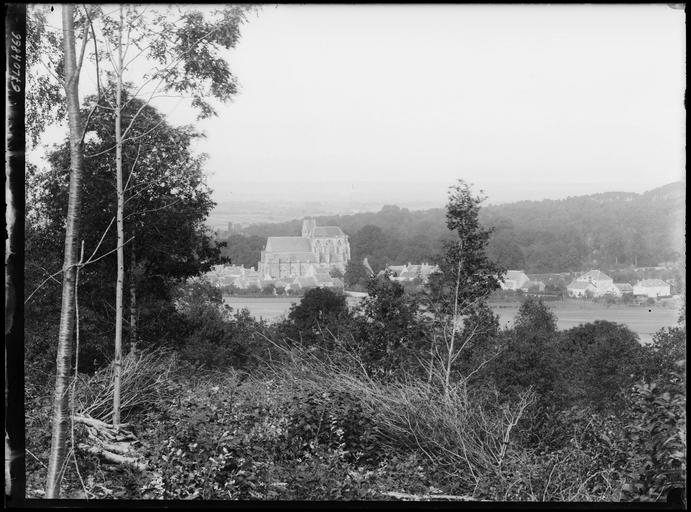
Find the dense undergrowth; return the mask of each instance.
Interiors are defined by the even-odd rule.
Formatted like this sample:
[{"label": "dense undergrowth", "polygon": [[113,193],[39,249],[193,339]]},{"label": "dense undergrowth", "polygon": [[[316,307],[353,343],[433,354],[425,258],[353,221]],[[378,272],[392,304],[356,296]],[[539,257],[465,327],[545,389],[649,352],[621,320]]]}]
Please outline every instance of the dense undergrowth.
[{"label": "dense undergrowth", "polygon": [[[160,350],[129,357],[125,365],[125,381],[138,384],[125,396],[123,414],[135,426],[149,468],[143,473],[124,467],[109,467],[96,457],[77,452],[65,469],[65,496],[86,498],[179,499],[359,500],[390,499],[389,492],[413,494],[451,494],[477,500],[588,501],[659,500],[673,484],[685,480],[685,399],[681,373],[673,374],[664,387],[640,383],[627,394],[627,415],[603,414],[592,409],[575,407],[554,414],[548,425],[535,423],[541,404],[530,388],[516,400],[504,400],[496,388],[457,385],[446,392],[414,377],[385,381],[372,379],[354,355],[335,350],[326,358],[307,348],[282,346],[282,357],[249,373],[236,370],[205,371]],[[29,389],[27,409],[27,496],[40,498],[47,460],[49,404],[45,398]],[[101,402],[93,398],[107,393],[109,367],[79,381],[77,396],[83,400],[82,407]],[[79,424],[74,427],[76,443],[86,435]],[[540,443],[532,442],[530,434],[539,432]],[[99,415],[107,419],[107,409]],[[97,417],[98,409],[89,409]]]}]

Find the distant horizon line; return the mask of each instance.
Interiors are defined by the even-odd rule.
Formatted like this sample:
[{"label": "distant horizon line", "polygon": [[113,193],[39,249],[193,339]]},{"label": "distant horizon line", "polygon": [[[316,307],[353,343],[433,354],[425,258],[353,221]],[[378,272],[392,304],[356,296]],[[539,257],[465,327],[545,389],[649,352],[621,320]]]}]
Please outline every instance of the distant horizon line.
[{"label": "distant horizon line", "polygon": [[[487,187],[468,182],[479,192],[483,191],[487,196],[487,205],[495,205],[525,201],[559,200],[568,198],[606,193],[626,193],[643,194],[666,186],[685,183],[685,178],[680,180],[657,184],[640,184],[626,187],[619,183],[611,182],[607,184],[575,181],[541,182],[542,186],[561,183],[565,187],[574,186],[582,190],[542,191],[544,195],[528,197],[514,189],[514,197],[508,197],[504,194],[488,193]],[[355,205],[370,205],[374,203],[393,205],[417,203],[435,203],[436,199],[430,197],[423,193],[421,197],[363,197],[358,199],[346,196],[336,197],[343,194],[344,190],[337,191],[307,200],[303,197],[276,198],[283,191],[274,190],[263,190],[260,198],[251,192],[248,197],[242,198],[242,192],[213,190],[217,203],[217,207],[230,202],[241,203],[262,203],[279,201],[284,204],[313,203],[317,204],[332,203],[349,203]],[[389,190],[396,189],[407,189],[408,193],[420,194],[419,186],[449,189],[453,185],[446,182],[434,181],[400,182],[380,181],[313,180],[311,181],[275,181],[270,183],[257,181],[237,181],[233,183],[239,187],[256,186],[262,188],[272,185],[298,187],[303,194],[309,193],[304,186],[309,185],[316,187],[326,184],[339,185],[353,185],[369,187],[383,186]],[[502,185],[523,184],[535,193],[541,187],[521,181],[504,181],[488,182],[484,185]],[[598,190],[585,191],[583,187],[592,187]],[[445,199],[441,199],[440,205],[445,204]]]}]

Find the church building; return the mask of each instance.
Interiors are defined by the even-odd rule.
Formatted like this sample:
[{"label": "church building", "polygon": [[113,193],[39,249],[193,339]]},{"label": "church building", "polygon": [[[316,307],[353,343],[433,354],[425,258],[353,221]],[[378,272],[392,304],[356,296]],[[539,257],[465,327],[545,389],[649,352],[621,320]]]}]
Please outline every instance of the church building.
[{"label": "church building", "polygon": [[324,273],[336,268],[343,272],[350,258],[350,249],[348,237],[338,226],[317,226],[315,219],[304,219],[302,229],[302,236],[291,236],[268,237],[265,250],[261,252],[261,260],[258,265],[258,271],[261,276],[275,278],[314,276],[318,273]]}]

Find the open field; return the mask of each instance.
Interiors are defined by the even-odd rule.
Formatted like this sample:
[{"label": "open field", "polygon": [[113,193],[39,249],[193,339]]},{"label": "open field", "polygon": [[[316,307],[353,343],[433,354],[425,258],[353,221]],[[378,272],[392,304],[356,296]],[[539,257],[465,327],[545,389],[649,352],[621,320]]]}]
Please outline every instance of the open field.
[{"label": "open field", "polygon": [[[660,306],[606,305],[586,302],[566,300],[568,301],[556,301],[547,303],[557,317],[557,327],[562,330],[598,320],[605,320],[623,324],[639,335],[641,342],[646,343],[650,342],[654,333],[663,327],[670,327],[676,325],[680,312],[678,308]],[[504,327],[512,323],[520,305],[519,303],[490,303],[494,312],[499,315],[500,325]]]},{"label": "open field", "polygon": [[[651,341],[654,333],[662,327],[674,326],[677,322],[679,315],[679,309],[670,307],[654,306],[604,305],[579,301],[567,301],[552,301],[547,303],[557,316],[559,329],[568,329],[584,323],[592,322],[596,320],[606,320],[623,324],[639,335],[642,342],[647,343]],[[253,297],[249,298],[228,296],[224,296],[224,302],[235,309],[247,308],[253,316],[270,321],[275,321],[286,315],[292,304],[299,302],[300,297]],[[519,302],[498,302],[489,304],[498,316],[502,327],[510,326],[519,308]],[[357,303],[357,299],[349,297],[348,302],[351,306]]]}]

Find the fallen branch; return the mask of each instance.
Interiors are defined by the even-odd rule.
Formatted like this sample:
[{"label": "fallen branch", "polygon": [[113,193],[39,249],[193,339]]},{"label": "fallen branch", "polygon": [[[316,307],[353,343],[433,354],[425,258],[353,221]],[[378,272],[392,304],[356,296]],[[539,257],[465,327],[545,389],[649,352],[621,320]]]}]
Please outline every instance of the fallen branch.
[{"label": "fallen branch", "polygon": [[100,446],[104,448],[105,450],[123,455],[128,455],[133,452],[131,443],[111,443],[104,441],[95,436],[90,433],[88,437],[98,442]]},{"label": "fallen branch", "polygon": [[82,443],[77,446],[82,451],[102,457],[105,460],[117,464],[127,465],[144,472],[147,467],[145,463],[141,463],[135,457],[129,457],[113,453],[103,448],[92,446]]},{"label": "fallen branch", "polygon": [[443,494],[431,494],[419,495],[396,492],[387,492],[382,494],[401,500],[422,501],[434,501],[438,500],[445,501],[475,501],[472,496],[447,495]]},{"label": "fallen branch", "polygon": [[120,423],[116,428],[114,425],[106,423],[100,420],[80,415],[74,415],[74,421],[80,423],[85,424],[100,430],[113,430],[118,431],[127,428],[132,426],[128,423]]}]

